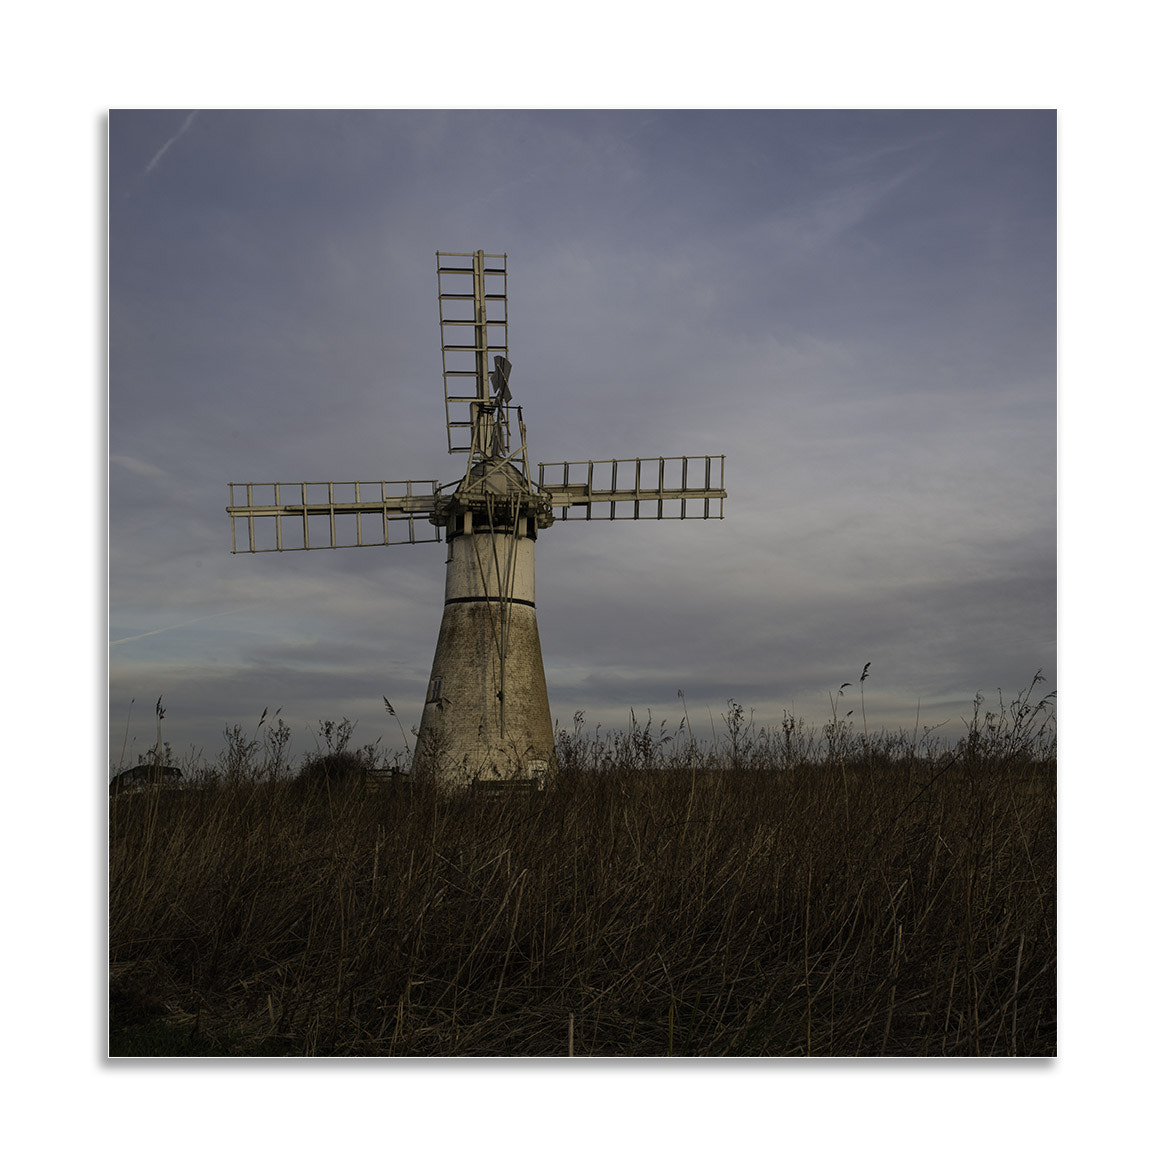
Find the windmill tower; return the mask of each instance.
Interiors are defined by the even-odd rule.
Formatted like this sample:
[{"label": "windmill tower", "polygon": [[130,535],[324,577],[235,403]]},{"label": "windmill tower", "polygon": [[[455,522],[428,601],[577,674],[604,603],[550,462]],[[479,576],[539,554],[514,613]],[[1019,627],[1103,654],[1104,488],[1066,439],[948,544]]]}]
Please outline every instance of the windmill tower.
[{"label": "windmill tower", "polygon": [[537,482],[531,472],[521,407],[511,403],[506,255],[475,253],[437,252],[438,299],[449,453],[468,455],[465,472],[458,482],[370,481],[229,484],[229,512],[232,525],[232,553],[447,542],[445,602],[413,764],[413,778],[456,788],[479,782],[542,777],[553,764],[553,732],[535,610],[534,548],[539,532],[562,520],[723,518],[724,455],[539,463]]}]

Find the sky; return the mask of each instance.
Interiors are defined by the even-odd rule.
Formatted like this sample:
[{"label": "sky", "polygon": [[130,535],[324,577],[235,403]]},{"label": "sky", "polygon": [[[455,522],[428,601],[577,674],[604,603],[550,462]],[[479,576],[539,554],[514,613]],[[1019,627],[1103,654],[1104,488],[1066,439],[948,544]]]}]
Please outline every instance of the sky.
[{"label": "sky", "polygon": [[831,717],[830,695],[850,682],[837,710],[879,727],[959,735],[977,692],[1011,699],[1041,670],[1041,696],[1057,687],[1057,116],[1052,110],[210,111],[113,109],[108,123],[109,748],[113,765],[153,745],[158,696],[174,754],[214,759],[233,724],[253,734],[265,708],[288,723],[296,751],[315,746],[321,720],[357,722],[352,743],[404,748],[386,696],[406,729],[418,724],[442,610],[441,544],[232,556],[227,482],[459,478],[465,458],[446,452],[434,252],[487,250],[508,254],[511,386],[526,420],[532,461],[725,454],[727,498],[723,521],[558,523],[539,537],[536,555],[538,617],[553,717],[566,729],[579,709],[592,729],[626,729],[631,715],[675,733],[687,707],[697,734],[720,732],[731,700],[763,726],[788,713],[817,726]]}]

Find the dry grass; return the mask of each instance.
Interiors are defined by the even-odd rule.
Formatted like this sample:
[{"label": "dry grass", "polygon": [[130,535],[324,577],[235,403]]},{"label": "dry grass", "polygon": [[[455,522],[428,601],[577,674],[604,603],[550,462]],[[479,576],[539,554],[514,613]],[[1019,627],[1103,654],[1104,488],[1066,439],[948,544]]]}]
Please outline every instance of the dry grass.
[{"label": "dry grass", "polygon": [[732,705],[717,751],[638,725],[615,737],[559,736],[560,774],[543,795],[503,800],[370,791],[358,780],[318,784],[237,779],[183,792],[161,789],[110,799],[111,1050],[125,1053],[410,1056],[565,1056],[617,1056],[1048,1056],[1056,1051],[1055,772],[1047,705],[1024,697],[1009,710],[984,715],[977,701],[964,739],[950,751],[899,736],[847,733],[836,724],[818,735],[790,722],[773,734],[752,730]]}]

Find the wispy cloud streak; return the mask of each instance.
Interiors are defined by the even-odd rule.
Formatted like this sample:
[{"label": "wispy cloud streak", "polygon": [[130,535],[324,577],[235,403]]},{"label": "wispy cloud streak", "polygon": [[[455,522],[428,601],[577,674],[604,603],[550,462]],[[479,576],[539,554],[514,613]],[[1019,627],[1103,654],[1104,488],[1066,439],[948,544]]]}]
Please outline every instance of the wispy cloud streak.
[{"label": "wispy cloud streak", "polygon": [[146,167],[143,174],[150,173],[173,144],[187,132],[193,123],[198,112],[194,110],[187,116],[179,130],[169,139],[164,144],[156,153]]},{"label": "wispy cloud streak", "polygon": [[194,618],[177,624],[110,641],[109,647],[123,644],[184,627],[194,623],[214,618],[218,618],[236,613],[245,609],[232,609],[234,610]]},{"label": "wispy cloud streak", "polygon": [[138,475],[156,480],[163,480],[168,477],[167,472],[152,464],[131,456],[116,454],[111,454],[109,458],[110,462],[117,465],[126,470]]}]

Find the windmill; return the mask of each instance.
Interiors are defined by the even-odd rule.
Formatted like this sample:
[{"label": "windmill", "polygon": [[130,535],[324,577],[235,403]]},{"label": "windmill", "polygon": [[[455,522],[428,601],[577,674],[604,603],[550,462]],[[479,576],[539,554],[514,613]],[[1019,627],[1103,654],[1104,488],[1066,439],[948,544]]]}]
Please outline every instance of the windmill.
[{"label": "windmill", "polygon": [[228,484],[233,554],[446,541],[447,549],[444,609],[413,762],[413,777],[451,787],[527,778],[539,783],[553,764],[553,732],[535,610],[534,545],[540,533],[559,520],[723,518],[724,455],[538,463],[537,482],[531,472],[521,406],[511,403],[506,254],[437,252],[438,303],[449,454],[468,454],[465,473],[453,484],[414,480]]}]

